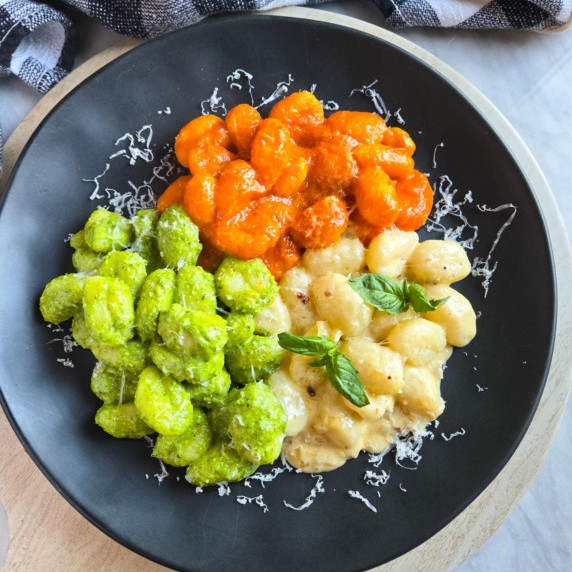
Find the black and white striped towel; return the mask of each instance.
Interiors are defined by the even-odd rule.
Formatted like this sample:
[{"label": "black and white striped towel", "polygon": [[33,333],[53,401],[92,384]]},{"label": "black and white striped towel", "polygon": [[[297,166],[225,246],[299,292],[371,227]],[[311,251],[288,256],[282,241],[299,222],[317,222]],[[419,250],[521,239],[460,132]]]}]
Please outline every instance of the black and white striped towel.
[{"label": "black and white striped towel", "polygon": [[387,23],[394,27],[424,26],[481,29],[527,29],[551,31],[562,28],[570,23],[572,8],[572,0],[373,0],[379,7],[387,19]]}]

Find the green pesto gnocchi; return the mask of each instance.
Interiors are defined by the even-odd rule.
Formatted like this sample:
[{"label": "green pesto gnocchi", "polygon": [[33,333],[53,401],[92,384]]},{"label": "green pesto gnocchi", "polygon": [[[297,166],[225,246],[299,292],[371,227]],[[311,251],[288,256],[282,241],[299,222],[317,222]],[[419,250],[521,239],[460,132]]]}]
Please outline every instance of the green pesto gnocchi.
[{"label": "green pesto gnocchi", "polygon": [[75,249],[72,255],[72,263],[77,272],[86,273],[95,273],[101,264],[104,254],[92,250],[87,244],[85,240],[85,231],[82,229],[70,237],[70,246]]},{"label": "green pesto gnocchi", "polygon": [[227,330],[227,350],[237,349],[249,341],[254,335],[256,324],[254,317],[247,314],[240,314],[232,312],[228,315],[226,320]]},{"label": "green pesto gnocchi", "polygon": [[252,382],[241,388],[232,389],[226,398],[223,404],[210,410],[209,417],[215,440],[221,443],[228,443],[239,456],[256,465],[271,463],[279,457],[287,425],[287,416],[281,403],[267,385],[263,383]]},{"label": "green pesto gnocchi", "polygon": [[231,349],[227,352],[225,363],[233,381],[236,383],[244,385],[254,381],[267,380],[280,365],[284,356],[284,351],[280,346],[276,336],[263,336],[255,334],[249,339],[241,345]]},{"label": "green pesto gnocchi", "polygon": [[79,346],[85,349],[89,349],[97,344],[95,342],[90,334],[87,327],[84,316],[83,309],[82,309],[73,316],[72,323],[72,335]]},{"label": "green pesto gnocchi", "polygon": [[181,269],[185,265],[195,265],[202,248],[199,238],[199,232],[198,228],[189,218],[182,207],[178,206],[171,206],[165,210],[161,216],[157,225],[157,235],[158,245],[161,256],[167,267],[177,270]]},{"label": "green pesto gnocchi", "polygon": [[209,448],[213,439],[213,433],[206,413],[198,408],[194,408],[193,417],[190,425],[182,434],[175,436],[167,436],[162,434],[158,436],[153,451],[154,456],[173,466],[180,467],[187,466],[200,458]]},{"label": "green pesto gnocchi", "polygon": [[67,274],[51,280],[44,290],[40,298],[40,310],[44,319],[45,320],[54,324],[58,324],[69,319],[75,315],[82,307],[83,291],[85,282],[85,278],[74,274]]},{"label": "green pesto gnocchi", "polygon": [[227,341],[226,321],[218,315],[195,310],[190,310],[178,304],[173,304],[168,310],[161,313],[159,320],[157,331],[168,349],[175,352],[206,361],[222,351]]},{"label": "green pesto gnocchi", "polygon": [[136,325],[139,336],[145,341],[149,341],[153,339],[156,333],[157,325],[160,313],[168,310],[172,303],[174,297],[176,276],[173,270],[165,268],[166,269],[158,269],[148,275],[142,287],[141,292],[136,309]]},{"label": "green pesto gnocchi", "polygon": [[209,448],[207,452],[194,462],[187,469],[185,478],[190,484],[203,487],[204,486],[213,485],[222,482],[235,482],[243,480],[252,474],[258,469],[258,465],[252,463],[238,453],[230,443],[224,442],[218,442]]},{"label": "green pesto gnocchi", "polygon": [[214,374],[203,380],[189,381],[186,387],[187,391],[192,402],[198,406],[211,408],[216,405],[221,405],[224,401],[231,387],[231,380],[230,375],[227,370],[223,368],[219,372]]},{"label": "green pesto gnocchi", "polygon": [[83,290],[83,297],[82,304],[87,331],[96,343],[107,346],[121,346],[134,336],[135,314],[131,292],[127,284],[119,279],[97,276],[86,278]]},{"label": "green pesto gnocchi", "polygon": [[[131,220],[102,209],[91,214],[84,228],[71,236],[72,261],[79,274],[68,274],[51,280],[40,297],[40,309],[44,318],[55,325],[71,319],[71,333],[79,346],[92,352],[97,361],[91,375],[90,388],[102,404],[95,414],[95,423],[111,437],[132,439],[157,434],[152,455],[175,467],[187,467],[187,480],[201,486],[242,479],[254,472],[260,463],[272,463],[279,454],[286,425],[284,409],[265,384],[253,382],[269,378],[281,363],[283,351],[272,334],[281,331],[285,312],[279,320],[274,319],[277,284],[260,260],[247,263],[228,258],[217,281],[214,275],[195,265],[201,247],[197,229],[179,207],[171,207],[160,216],[154,208],[138,212]],[[234,297],[232,281],[240,285]],[[239,417],[243,425],[230,428]],[[231,392],[232,384],[245,386]],[[225,419],[227,427],[220,427],[220,419]],[[234,310],[226,313],[225,306]]]},{"label": "green pesto gnocchi", "polygon": [[193,407],[189,397],[183,386],[170,376],[165,376],[156,366],[149,366],[144,369],[139,376],[134,402],[141,418],[156,431],[162,435],[171,436],[181,435],[191,424],[193,417]]},{"label": "green pesto gnocchi", "polygon": [[279,457],[287,424],[287,417],[283,407],[269,387],[262,383],[249,383],[241,389],[235,389],[230,392],[225,406],[228,410],[227,414],[230,420],[228,429],[231,441],[238,453],[255,464],[264,464],[271,463]]},{"label": "green pesto gnocchi", "polygon": [[217,310],[217,303],[214,276],[198,266],[184,265],[178,272],[176,278],[176,285],[174,297],[174,302],[183,306],[191,310],[198,310],[209,313],[215,314]]},{"label": "green pesto gnocchi", "polygon": [[89,348],[98,360],[110,366],[124,371],[139,372],[144,368],[147,362],[148,354],[148,346],[139,340],[131,340],[120,346],[107,346],[95,343],[92,343]]},{"label": "green pesto gnocchi", "polygon": [[113,405],[125,403],[132,403],[134,399],[139,377],[137,373],[113,368],[101,362],[97,362],[92,373],[91,380],[91,390],[106,405],[110,404]]},{"label": "green pesto gnocchi", "polygon": [[126,403],[124,404],[106,404],[99,408],[95,416],[95,421],[102,429],[113,437],[134,439],[141,438],[154,432],[152,428],[147,425],[140,416],[137,407],[132,403]]},{"label": "green pesto gnocchi", "polygon": [[96,252],[105,253],[115,250],[121,250],[127,247],[133,238],[133,228],[130,220],[116,213],[111,212],[104,209],[98,209],[91,214],[84,228],[84,238],[85,242],[90,249]]},{"label": "green pesto gnocchi", "polygon": [[135,216],[131,220],[135,237],[131,247],[132,251],[137,253],[146,261],[148,274],[149,273],[164,266],[161,257],[157,241],[157,225],[159,218],[159,212],[155,209],[145,209],[137,212]]},{"label": "green pesto gnocchi", "polygon": [[120,280],[128,286],[131,292],[133,299],[137,299],[142,286],[147,276],[146,262],[141,256],[134,252],[122,251],[114,251],[107,254],[103,259],[97,271],[97,275],[107,277],[116,278]]},{"label": "green pesto gnocchi", "polygon": [[149,354],[152,361],[164,374],[172,376],[179,381],[187,381],[197,383],[205,383],[213,376],[219,373],[224,366],[225,357],[222,351],[214,354],[209,360],[204,360],[169,350],[163,343],[155,342],[150,347]]},{"label": "green pesto gnocchi", "polygon": [[243,261],[228,257],[221,262],[215,273],[215,282],[217,294],[226,306],[235,312],[256,315],[274,301],[278,292],[277,284],[268,269],[261,260],[257,259],[247,261]]}]

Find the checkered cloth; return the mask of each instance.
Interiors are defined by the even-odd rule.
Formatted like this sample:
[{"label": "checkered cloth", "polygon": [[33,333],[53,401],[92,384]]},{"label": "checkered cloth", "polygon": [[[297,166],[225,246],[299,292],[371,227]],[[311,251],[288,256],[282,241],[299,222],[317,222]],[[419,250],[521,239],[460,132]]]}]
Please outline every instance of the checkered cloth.
[{"label": "checkered cloth", "polygon": [[570,24],[572,12],[572,0],[373,0],[379,7],[387,19],[387,23],[396,28],[415,26],[446,27],[481,29],[526,29],[552,31]]},{"label": "checkered cloth", "polygon": [[[24,0],[0,0],[0,78],[13,74],[41,93],[45,93],[72,69],[75,49],[74,14],[79,11],[121,34],[141,38],[155,37],[169,31],[198,21],[209,15],[252,10],[261,10],[296,4],[314,5],[326,0],[46,0],[42,1]],[[571,20],[572,0],[374,0],[386,17],[389,24],[394,27],[421,26],[472,28],[508,28],[550,30],[565,26]],[[2,137],[0,128],[0,167]]]}]

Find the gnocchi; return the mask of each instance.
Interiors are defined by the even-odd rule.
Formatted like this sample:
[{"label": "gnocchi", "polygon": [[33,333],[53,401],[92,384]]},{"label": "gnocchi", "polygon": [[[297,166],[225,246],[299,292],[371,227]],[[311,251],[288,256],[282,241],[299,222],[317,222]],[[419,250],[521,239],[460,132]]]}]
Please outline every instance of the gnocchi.
[{"label": "gnocchi", "polygon": [[427,313],[423,317],[439,325],[444,329],[448,343],[457,347],[464,347],[476,336],[476,315],[469,301],[461,294],[448,286],[442,285],[426,286],[426,295],[432,298],[449,298],[444,304],[440,306],[433,312]]},{"label": "gnocchi", "polygon": [[365,261],[365,248],[359,238],[349,238],[343,237],[332,246],[322,249],[310,249],[306,251],[302,258],[302,263],[309,273],[315,276],[325,275],[334,272],[339,274],[348,275],[358,272],[363,268]]},{"label": "gnocchi", "polygon": [[406,365],[404,369],[404,386],[402,391],[397,398],[398,401],[407,412],[414,412],[430,420],[436,419],[442,412],[444,408],[444,403],[440,393],[440,386],[441,376],[437,371],[424,367]]},{"label": "gnocchi", "polygon": [[300,432],[307,423],[308,414],[306,405],[301,391],[284,371],[279,371],[274,373],[269,382],[269,387],[281,403],[288,418],[285,434],[287,436],[294,435]]},{"label": "gnocchi", "polygon": [[316,319],[313,306],[309,297],[309,291],[312,278],[308,272],[301,268],[295,267],[284,275],[279,284],[279,290],[281,298],[285,303],[290,314],[294,334],[302,334],[312,326]]},{"label": "gnocchi", "polygon": [[451,284],[464,278],[471,272],[471,265],[465,252],[461,245],[453,241],[428,240],[418,244],[413,251],[408,259],[407,277],[412,281],[424,284]]},{"label": "gnocchi", "polygon": [[[332,246],[322,249],[307,249],[302,258],[302,263],[285,274],[280,281],[277,318],[283,330],[304,336],[324,336],[339,344],[338,349],[350,359],[364,385],[370,403],[363,407],[356,406],[340,395],[329,382],[324,368],[310,366],[316,357],[290,353],[270,379],[270,386],[282,404],[289,418],[283,448],[286,459],[295,467],[306,472],[328,471],[339,467],[362,450],[379,453],[387,449],[403,432],[420,431],[443,412],[444,402],[439,391],[444,367],[454,345],[460,347],[470,342],[476,333],[476,318],[470,302],[449,285],[469,274],[470,265],[464,250],[455,242],[431,240],[420,242],[416,232],[386,231],[373,238],[368,249],[348,233]],[[367,271],[386,275],[397,280],[407,279],[423,285],[427,299],[448,299],[434,311],[420,314],[409,307],[404,313],[392,314],[370,307],[351,286],[347,280]],[[257,322],[266,323],[265,311],[257,317]],[[283,315],[284,309],[289,313],[290,322]]]},{"label": "gnocchi", "polygon": [[370,271],[375,273],[384,274],[395,279],[400,279],[404,277],[405,273],[406,262],[417,245],[419,241],[417,233],[413,232],[392,231],[382,233],[373,239],[367,252],[367,264]]},{"label": "gnocchi", "polygon": [[320,317],[327,321],[346,336],[350,337],[360,334],[368,327],[373,315],[373,308],[365,303],[358,293],[349,285],[347,277],[340,274],[331,274],[318,277],[312,282],[310,290],[311,299]]},{"label": "gnocchi", "polygon": [[391,348],[407,358],[407,361],[414,365],[424,366],[434,360],[437,356],[446,346],[446,340],[445,331],[439,325],[419,317],[418,319],[406,320],[399,323],[392,329],[388,337],[388,341]]},{"label": "gnocchi", "polygon": [[339,349],[351,360],[367,390],[371,394],[385,394],[390,395],[400,392],[403,386],[403,373],[404,357],[397,352],[364,338],[355,338],[345,341]]}]

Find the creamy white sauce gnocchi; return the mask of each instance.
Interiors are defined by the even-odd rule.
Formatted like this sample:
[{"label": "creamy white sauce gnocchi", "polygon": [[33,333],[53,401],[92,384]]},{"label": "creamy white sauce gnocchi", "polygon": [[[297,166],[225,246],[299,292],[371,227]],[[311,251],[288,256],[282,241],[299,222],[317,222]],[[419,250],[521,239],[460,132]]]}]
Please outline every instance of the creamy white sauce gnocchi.
[{"label": "creamy white sauce gnocchi", "polygon": [[[284,406],[289,418],[283,449],[289,463],[305,472],[319,472],[335,469],[364,450],[373,453],[383,452],[402,434],[421,431],[444,411],[444,403],[439,391],[443,368],[452,351],[452,346],[462,347],[470,342],[476,334],[476,317],[470,302],[449,285],[468,276],[471,266],[463,248],[455,242],[435,240],[420,242],[416,232],[393,231],[380,234],[365,248],[359,239],[348,234],[330,248],[306,251],[300,264],[279,280],[280,294],[275,303],[256,318],[260,326],[273,334],[285,331],[304,336],[325,336],[340,342],[339,349],[354,363],[371,402],[367,407],[357,408],[334,390],[322,368],[309,367],[314,358],[289,353],[270,381],[270,386]],[[416,314],[411,308],[403,314],[391,315],[368,306],[348,283],[348,279],[365,272],[381,273],[399,280],[404,278],[425,286],[427,298],[450,298],[434,312]]]}]

